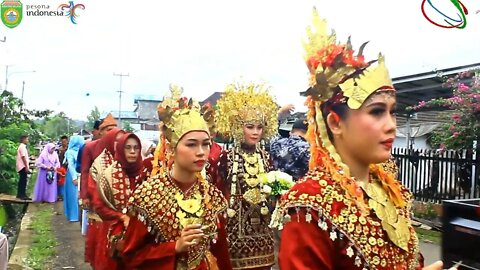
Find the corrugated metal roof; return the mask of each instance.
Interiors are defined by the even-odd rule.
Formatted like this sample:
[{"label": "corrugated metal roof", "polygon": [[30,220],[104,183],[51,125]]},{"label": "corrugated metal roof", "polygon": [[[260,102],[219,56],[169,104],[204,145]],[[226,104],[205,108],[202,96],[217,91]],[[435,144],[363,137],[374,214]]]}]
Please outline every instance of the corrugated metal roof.
[{"label": "corrugated metal roof", "polygon": [[[137,113],[132,111],[121,111],[120,114],[121,118],[124,119],[137,119]],[[112,111],[108,112],[104,112],[101,116],[101,118],[105,118],[110,112],[114,118],[118,119],[118,115],[119,115],[118,111]]]},{"label": "corrugated metal roof", "polygon": [[[392,79],[394,86],[397,91],[397,102],[399,111],[404,112],[406,107],[416,105],[421,101],[426,101],[435,98],[439,98],[441,97],[446,98],[451,97],[453,92],[451,88],[446,88],[442,87],[443,81],[438,75],[452,77],[461,72],[470,70],[480,68],[480,63],[476,63],[474,64],[454,67],[446,69],[400,77],[394,78]],[[470,78],[466,78],[461,81],[465,83],[469,83],[473,80]]]},{"label": "corrugated metal roof", "polygon": [[136,94],[138,95],[134,95],[134,104],[136,104],[138,100],[139,101],[152,101],[161,102],[163,99],[164,98],[156,95],[152,95]]}]

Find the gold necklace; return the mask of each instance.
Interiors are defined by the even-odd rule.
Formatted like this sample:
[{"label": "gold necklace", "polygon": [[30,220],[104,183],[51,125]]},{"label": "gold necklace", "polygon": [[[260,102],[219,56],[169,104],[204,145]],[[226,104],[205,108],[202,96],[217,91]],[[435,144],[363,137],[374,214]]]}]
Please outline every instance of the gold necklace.
[{"label": "gold necklace", "polygon": [[256,165],[258,164],[258,160],[257,153],[250,154],[245,152],[241,154],[243,158],[246,162],[247,163],[252,165]]},{"label": "gold necklace", "polygon": [[203,224],[203,214],[204,212],[202,206],[202,202],[203,198],[199,190],[196,190],[192,197],[189,199],[184,199],[184,195],[181,191],[177,192],[174,197],[177,203],[180,208],[180,211],[177,211],[176,216],[179,220],[181,227],[184,228],[188,225],[195,224]]},{"label": "gold necklace", "polygon": [[389,238],[394,244],[406,251],[408,251],[408,243],[410,236],[408,221],[405,217],[398,215],[397,210],[393,203],[391,201],[387,193],[378,180],[361,186],[362,188],[369,198],[368,203],[369,206],[375,213],[380,220],[383,228],[386,231]]},{"label": "gold necklace", "polygon": [[247,185],[251,187],[252,188],[257,187],[260,183],[260,182],[257,178],[257,177],[260,172],[260,167],[259,163],[261,162],[261,159],[259,158],[257,153],[250,154],[248,153],[242,153],[242,157],[245,161],[243,166],[245,170],[244,178]]},{"label": "gold necklace", "polygon": [[244,166],[246,173],[247,173],[251,176],[255,176],[259,174],[259,169],[260,169],[258,164],[253,165],[251,166],[247,164],[244,164]]}]

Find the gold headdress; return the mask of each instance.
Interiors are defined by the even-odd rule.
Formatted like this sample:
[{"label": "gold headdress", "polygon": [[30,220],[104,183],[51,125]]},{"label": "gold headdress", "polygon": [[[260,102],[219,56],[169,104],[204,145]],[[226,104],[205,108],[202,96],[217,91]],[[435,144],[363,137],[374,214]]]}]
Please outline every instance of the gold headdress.
[{"label": "gold headdress", "polygon": [[161,137],[160,142],[155,151],[152,175],[157,174],[158,170],[164,171],[168,169],[173,161],[170,157],[172,148],[173,150],[181,138],[186,134],[192,131],[203,131],[210,135],[210,129],[209,124],[213,126],[214,120],[213,111],[209,105],[201,107],[199,103],[185,97],[181,97],[183,90],[182,88],[174,85],[170,85],[170,96],[165,96],[164,99],[157,109],[160,122]]},{"label": "gold headdress", "polygon": [[269,88],[264,84],[260,84],[250,83],[246,84],[237,82],[227,85],[224,93],[221,98],[217,101],[217,124],[218,132],[223,135],[229,137],[233,137],[236,143],[243,141],[243,125],[251,123],[259,123],[263,124],[263,139],[269,139],[277,134],[278,122],[277,115],[278,107],[269,93]]},{"label": "gold headdress", "polygon": [[[310,88],[301,95],[308,96],[307,103],[309,110],[309,129],[307,135],[311,148],[310,168],[323,167],[331,173],[333,179],[337,180],[347,191],[348,195],[360,202],[363,201],[363,194],[358,192],[359,189],[354,179],[350,177],[349,169],[342,161],[328,136],[327,130],[322,113],[322,109],[326,105],[328,111],[329,104],[346,103],[350,109],[359,109],[366,99],[380,89],[388,91],[395,91],[382,55],[380,54],[378,59],[370,62],[364,62],[363,50],[367,43],[365,43],[360,47],[357,55],[355,55],[349,38],[346,44],[337,43],[335,32],[327,34],[327,22],[319,18],[318,13],[314,9],[312,28],[307,29],[308,40],[304,44],[306,55],[306,63],[310,72],[309,81]],[[400,191],[400,187],[394,178],[377,165],[372,165],[372,171],[381,174],[382,183],[397,206],[404,204]]]}]

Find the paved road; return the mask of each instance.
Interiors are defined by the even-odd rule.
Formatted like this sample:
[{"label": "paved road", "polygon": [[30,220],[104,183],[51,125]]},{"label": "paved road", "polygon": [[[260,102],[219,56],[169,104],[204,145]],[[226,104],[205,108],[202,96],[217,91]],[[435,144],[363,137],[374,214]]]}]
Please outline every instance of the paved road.
[{"label": "paved road", "polygon": [[425,259],[425,265],[428,265],[441,259],[441,246],[434,244],[420,242],[420,249]]},{"label": "paved road", "polygon": [[55,210],[58,214],[53,216],[52,222],[58,243],[57,250],[57,255],[53,262],[53,269],[70,269],[91,270],[90,265],[84,262],[84,238],[81,234],[80,222],[68,222],[63,213],[63,202],[57,202],[55,205]]}]

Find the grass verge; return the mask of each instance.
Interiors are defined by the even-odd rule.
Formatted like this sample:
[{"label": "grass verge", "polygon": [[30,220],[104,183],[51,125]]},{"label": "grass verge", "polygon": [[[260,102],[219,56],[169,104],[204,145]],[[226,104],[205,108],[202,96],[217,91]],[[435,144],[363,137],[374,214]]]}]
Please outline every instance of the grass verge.
[{"label": "grass verge", "polygon": [[415,230],[420,241],[427,242],[439,245],[441,244],[441,232],[436,231],[432,230],[426,230],[419,227],[416,227]]},{"label": "grass verge", "polygon": [[38,204],[38,210],[32,218],[31,228],[32,232],[32,244],[29,250],[26,262],[28,266],[34,269],[50,269],[51,261],[55,254],[55,250],[57,243],[52,227],[52,217],[54,210],[50,204]]}]

